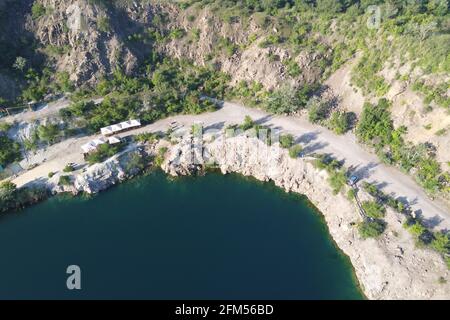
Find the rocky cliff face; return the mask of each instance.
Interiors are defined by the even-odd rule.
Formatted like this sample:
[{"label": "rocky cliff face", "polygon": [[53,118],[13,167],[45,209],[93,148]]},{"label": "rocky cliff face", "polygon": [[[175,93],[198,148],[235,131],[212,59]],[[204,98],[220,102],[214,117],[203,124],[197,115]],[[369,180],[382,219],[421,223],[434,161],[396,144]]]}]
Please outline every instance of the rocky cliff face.
[{"label": "rocky cliff face", "polygon": [[[279,87],[282,82],[294,85],[314,82],[321,78],[321,69],[314,65],[314,61],[322,59],[324,55],[305,52],[294,53],[286,49],[274,47],[261,48],[258,44],[266,38],[260,34],[261,28],[253,17],[248,21],[225,22],[208,9],[190,8],[184,11],[169,2],[149,1],[124,2],[105,5],[100,1],[78,0],[39,0],[33,1],[21,0],[16,3],[22,10],[20,18],[16,17],[8,20],[19,20],[24,29],[38,41],[39,51],[51,61],[51,65],[58,71],[68,72],[71,79],[78,85],[97,82],[101,77],[109,75],[118,68],[129,74],[136,72],[141,62],[148,58],[152,51],[157,51],[172,57],[189,59],[200,65],[213,65],[218,69],[231,75],[233,85],[242,80],[260,82],[268,89]],[[293,60],[302,71],[298,76],[292,77],[287,73],[286,62]],[[42,6],[43,14],[32,17],[31,10],[32,3]],[[164,36],[163,40],[152,39],[148,30],[158,32]],[[170,36],[172,30],[178,30],[182,33],[181,37]],[[232,53],[225,47],[233,45]],[[0,4],[6,5],[7,0],[3,0]]]},{"label": "rocky cliff face", "polygon": [[138,30],[137,23],[131,17],[133,8],[119,8],[112,6],[95,5],[87,0],[70,0],[66,1],[54,0],[40,0],[35,2],[41,4],[47,12],[42,16],[34,19],[28,19],[27,29],[33,32],[41,44],[54,60],[57,70],[70,72],[71,79],[79,85],[85,83],[94,83],[101,77],[109,74],[119,67],[127,73],[132,73],[137,66],[137,61],[149,51],[138,51],[126,41],[126,36]]},{"label": "rocky cliff face", "polygon": [[[274,146],[269,147],[258,139],[242,135],[231,138],[220,137],[201,148],[195,149],[196,139],[188,137],[172,148],[171,152],[162,168],[171,175],[182,175],[195,173],[205,164],[215,162],[222,173],[235,172],[254,177],[262,181],[272,181],[278,186],[289,192],[294,192],[306,195],[309,199],[323,214],[331,234],[336,243],[350,258],[359,281],[367,297],[371,299],[447,299],[450,295],[450,283],[440,284],[438,280],[440,276],[447,278],[449,274],[446,265],[436,253],[415,247],[413,238],[402,228],[403,217],[389,209],[386,218],[389,227],[380,238],[363,240],[359,235],[353,223],[361,221],[356,206],[348,200],[343,194],[333,195],[327,181],[327,173],[316,169],[306,159],[290,159],[286,151]],[[369,197],[360,191],[360,198]]]}]

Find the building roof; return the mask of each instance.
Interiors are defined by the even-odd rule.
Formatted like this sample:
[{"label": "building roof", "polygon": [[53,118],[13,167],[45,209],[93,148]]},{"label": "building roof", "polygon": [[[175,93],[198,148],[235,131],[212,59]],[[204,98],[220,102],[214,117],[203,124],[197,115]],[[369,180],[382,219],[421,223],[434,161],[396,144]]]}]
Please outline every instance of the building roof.
[{"label": "building roof", "polygon": [[112,144],[116,144],[121,142],[120,138],[115,136],[110,136],[112,137],[104,138],[100,138],[94,139],[91,141],[81,146],[83,153],[88,153],[96,150],[98,146],[105,143]]},{"label": "building roof", "polygon": [[84,153],[88,153],[92,151],[95,151],[98,146],[98,145],[103,144],[107,142],[104,138],[98,138],[100,139],[95,139],[81,146],[81,150],[82,149]]},{"label": "building roof", "polygon": [[131,120],[125,121],[120,123],[101,128],[101,133],[104,135],[112,134],[118,132],[128,129],[141,126],[141,124],[140,120],[133,119]]}]

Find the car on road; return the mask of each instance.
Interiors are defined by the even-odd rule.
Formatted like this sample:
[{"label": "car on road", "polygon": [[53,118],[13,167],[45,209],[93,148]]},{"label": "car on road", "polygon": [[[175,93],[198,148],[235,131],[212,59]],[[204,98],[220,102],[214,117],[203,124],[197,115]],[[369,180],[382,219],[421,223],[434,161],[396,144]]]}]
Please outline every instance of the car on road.
[{"label": "car on road", "polygon": [[352,186],[356,184],[357,183],[359,179],[356,175],[352,175],[348,180],[348,184]]}]

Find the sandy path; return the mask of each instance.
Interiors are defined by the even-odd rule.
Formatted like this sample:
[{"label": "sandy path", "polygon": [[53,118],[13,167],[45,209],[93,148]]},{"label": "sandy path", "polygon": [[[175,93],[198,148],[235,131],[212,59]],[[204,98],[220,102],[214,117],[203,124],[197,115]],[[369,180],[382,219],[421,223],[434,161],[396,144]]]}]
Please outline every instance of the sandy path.
[{"label": "sandy path", "polygon": [[[205,129],[220,129],[229,124],[241,123],[246,115],[250,116],[261,124],[293,134],[304,146],[306,152],[328,153],[340,160],[344,160],[346,167],[350,168],[362,179],[380,184],[382,191],[404,197],[409,201],[413,209],[421,213],[426,223],[433,227],[450,229],[450,216],[448,208],[442,203],[438,201],[432,201],[416,183],[411,177],[401,172],[397,169],[380,163],[376,156],[365,150],[357,142],[355,137],[351,132],[339,137],[325,128],[310,123],[305,119],[296,117],[278,116],[270,115],[260,110],[243,107],[238,104],[225,102],[221,109],[215,112],[198,115],[181,115],[168,118],[135,130],[120,134],[122,137],[142,132],[166,131],[172,121],[176,121],[188,128],[195,122],[202,122]],[[12,181],[20,186],[33,181],[37,182],[45,179],[50,171],[61,171],[68,162],[73,162],[83,166],[84,162],[81,153],[81,145],[97,136],[80,138],[72,138],[49,147],[45,153],[47,161],[38,166],[24,173]]]}]

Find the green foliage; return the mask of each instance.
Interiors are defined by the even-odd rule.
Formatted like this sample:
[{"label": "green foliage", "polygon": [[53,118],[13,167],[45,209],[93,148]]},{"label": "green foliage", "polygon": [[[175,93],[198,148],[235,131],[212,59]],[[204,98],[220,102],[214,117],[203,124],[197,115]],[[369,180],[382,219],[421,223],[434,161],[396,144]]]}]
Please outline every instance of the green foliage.
[{"label": "green foliage", "polygon": [[54,172],[49,172],[48,174],[48,178],[52,178],[55,174]]},{"label": "green foliage", "polygon": [[301,69],[298,64],[297,62],[296,62],[292,59],[288,59],[284,61],[283,62],[286,67],[287,72],[289,75],[290,76],[294,78],[298,77],[301,73]]},{"label": "green foliage", "polygon": [[166,152],[167,154],[168,148],[166,147],[161,147],[160,149],[159,147],[158,153],[155,158],[154,160],[154,164],[156,167],[160,167],[163,163],[165,158]]},{"label": "green foliage", "polygon": [[281,114],[291,114],[305,107],[309,98],[316,89],[318,87],[314,85],[305,85],[300,89],[298,90],[288,86],[284,86],[278,90],[271,93],[264,99],[264,105],[266,110],[272,113]]},{"label": "green foliage", "polygon": [[418,238],[427,231],[427,230],[419,220],[412,219],[408,219],[403,225],[405,229],[409,231],[411,234],[417,238]]},{"label": "green foliage", "polygon": [[382,220],[378,220],[368,221],[367,220],[358,224],[358,229],[360,236],[364,239],[371,238],[375,238],[381,235],[384,231],[386,227],[386,223]]},{"label": "green foliage", "polygon": [[372,92],[377,96],[382,96],[388,92],[389,86],[385,81],[383,77],[377,74],[383,68],[383,63],[386,59],[385,52],[377,50],[366,50],[356,66],[354,67],[352,75],[352,80],[358,87],[362,88],[364,93],[368,94]]},{"label": "green foliage", "polygon": [[345,133],[346,132],[350,129],[350,114],[346,112],[334,111],[336,112],[333,112],[329,120],[329,127],[336,133],[340,135]]},{"label": "green foliage", "polygon": [[74,170],[73,166],[68,164],[68,165],[65,166],[63,170],[63,172],[67,173],[69,172],[73,172]]},{"label": "green foliage", "polygon": [[61,132],[61,131],[57,124],[49,124],[45,125],[40,125],[37,129],[37,133],[40,140],[50,144],[54,143],[59,136],[60,138]]},{"label": "green foliage", "polygon": [[378,203],[374,201],[364,201],[361,205],[367,215],[368,216],[374,219],[380,219],[384,217],[385,215],[385,211],[386,211],[383,205]]},{"label": "green foliage", "polygon": [[345,171],[341,170],[336,170],[334,171],[329,172],[329,176],[328,180],[333,190],[333,194],[337,195],[346,184],[347,179]]},{"label": "green foliage", "polygon": [[65,93],[74,91],[74,85],[70,79],[70,76],[68,72],[61,72],[56,74],[55,89],[56,92],[61,92]]},{"label": "green foliage", "polygon": [[97,25],[98,29],[102,32],[107,33],[109,32],[111,28],[109,18],[105,16],[104,16],[97,18]]},{"label": "green foliage", "polygon": [[0,165],[5,166],[14,162],[22,160],[21,159],[20,145],[7,137],[7,136],[0,133]]},{"label": "green foliage", "polygon": [[128,157],[126,165],[126,172],[134,174],[135,173],[140,172],[144,170],[147,164],[144,157],[139,154],[140,153],[134,152]]},{"label": "green foliage", "polygon": [[254,127],[255,124],[253,120],[250,116],[246,115],[244,119],[244,121],[240,126],[240,128],[244,131],[248,130]]},{"label": "green foliage", "polygon": [[350,201],[354,201],[356,193],[355,189],[351,188],[347,191],[347,199]]},{"label": "green foliage", "polygon": [[303,151],[303,147],[299,144],[298,144],[289,148],[289,156],[294,159],[298,157],[299,154]]},{"label": "green foliage", "polygon": [[331,107],[328,101],[325,101],[317,99],[312,99],[309,104],[308,117],[309,121],[313,123],[318,123],[326,119],[329,115],[331,108]]},{"label": "green foliage", "polygon": [[172,29],[169,34],[169,38],[173,39],[177,39],[181,38],[185,35],[185,31],[182,29]]},{"label": "green foliage", "polygon": [[88,154],[86,157],[87,162],[91,165],[93,164],[102,162],[109,158],[113,156],[122,150],[125,145],[122,143],[111,145],[109,143],[106,143],[99,145],[95,151]]},{"label": "green foliage", "polygon": [[141,133],[134,136],[134,140],[137,142],[141,142],[145,143],[149,142],[152,143],[158,140],[158,136],[156,133],[144,132],[146,133]]},{"label": "green foliage", "polygon": [[16,210],[25,206],[29,204],[35,203],[46,198],[49,195],[44,187],[24,187],[17,189],[16,185],[11,182],[8,181],[0,183],[0,212],[6,212],[12,210]]},{"label": "green foliage", "polygon": [[293,145],[294,141],[294,137],[290,134],[285,134],[287,135],[280,135],[279,140],[280,146],[287,149],[291,147]]},{"label": "green foliage", "polygon": [[436,232],[438,233],[434,233],[434,238],[430,244],[433,249],[439,253],[444,255],[445,254],[450,254],[450,240],[448,235],[442,232]]},{"label": "green foliage", "polygon": [[59,177],[58,185],[63,186],[68,186],[72,184],[71,180],[71,176],[67,175],[63,175]]},{"label": "green foliage", "polygon": [[35,20],[45,15],[46,13],[46,8],[41,4],[37,2],[34,2],[31,9],[32,17]]},{"label": "green foliage", "polygon": [[366,143],[375,143],[383,145],[388,144],[392,141],[393,124],[390,116],[389,103],[386,99],[380,99],[377,105],[373,105],[369,103],[365,103],[363,107],[363,111],[356,130],[356,134],[360,140]]}]

